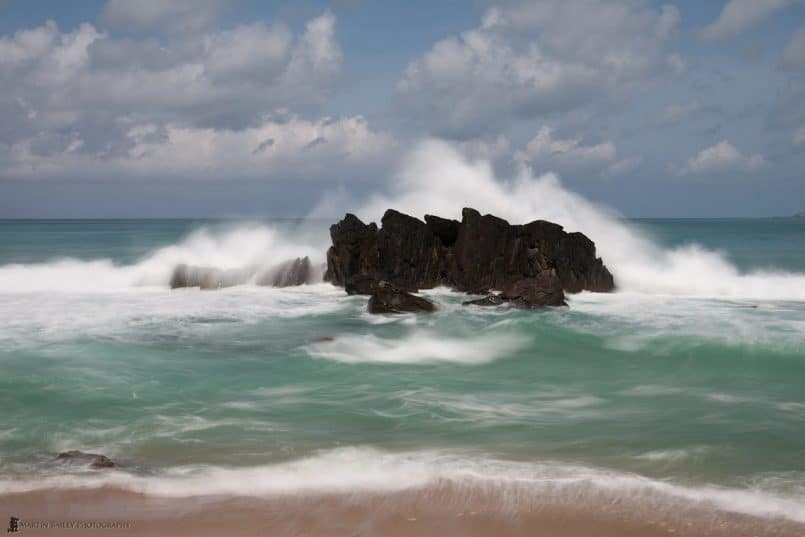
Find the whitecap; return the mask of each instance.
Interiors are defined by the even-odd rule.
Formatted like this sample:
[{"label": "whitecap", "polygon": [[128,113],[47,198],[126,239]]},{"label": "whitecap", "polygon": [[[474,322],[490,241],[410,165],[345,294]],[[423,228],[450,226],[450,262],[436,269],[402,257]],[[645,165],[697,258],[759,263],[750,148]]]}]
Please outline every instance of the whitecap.
[{"label": "whitecap", "polygon": [[452,363],[468,365],[478,365],[487,363],[506,356],[528,345],[530,339],[525,336],[494,334],[483,334],[461,337],[452,335],[448,336],[425,330],[415,330],[399,338],[383,338],[372,334],[358,335],[352,334],[337,336],[331,341],[308,344],[304,349],[310,356],[346,363],[379,363],[414,364]]}]

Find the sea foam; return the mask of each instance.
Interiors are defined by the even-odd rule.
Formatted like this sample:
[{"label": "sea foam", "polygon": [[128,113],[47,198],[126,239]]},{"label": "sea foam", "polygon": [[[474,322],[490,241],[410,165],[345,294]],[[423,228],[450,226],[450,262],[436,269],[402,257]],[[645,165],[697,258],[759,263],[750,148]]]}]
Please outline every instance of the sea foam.
[{"label": "sea foam", "polygon": [[372,334],[336,336],[332,341],[312,343],[305,348],[312,357],[328,359],[346,363],[382,363],[415,364],[451,363],[473,365],[488,363],[502,357],[528,345],[530,340],[527,336],[503,335],[479,333],[474,336],[462,337],[449,336],[425,330],[416,330],[400,338],[381,338]]},{"label": "sea foam", "polygon": [[[693,244],[666,250],[651,241],[618,215],[564,188],[555,173],[536,176],[526,167],[521,167],[515,177],[508,179],[496,177],[490,162],[483,160],[470,160],[448,143],[433,140],[421,143],[411,154],[394,178],[390,193],[373,195],[361,208],[342,203],[342,208],[352,210],[364,219],[378,221],[388,207],[420,217],[428,213],[460,220],[462,207],[473,207],[484,213],[491,213],[515,223],[523,223],[538,219],[554,221],[564,226],[566,230],[583,232],[595,241],[598,253],[613,273],[619,290],[658,295],[678,295],[765,300],[805,300],[805,274],[770,271],[741,272],[721,253]],[[331,196],[321,203],[330,210],[338,205]],[[322,210],[314,209],[313,215],[323,216]]]},{"label": "sea foam", "polygon": [[[152,287],[167,289],[174,268],[180,264],[215,268],[224,270],[251,267],[269,268],[290,259],[308,256],[315,267],[320,267],[323,262],[326,245],[302,241],[291,232],[280,230],[277,226],[265,224],[239,224],[223,228],[203,227],[192,232],[179,242],[158,248],[133,264],[119,265],[108,259],[82,260],[71,258],[55,259],[46,263],[23,264],[11,264],[0,266],[0,292],[7,293],[34,292],[114,292]],[[320,268],[316,278],[321,279],[322,274]]]},{"label": "sea foam", "polygon": [[200,466],[171,468],[158,476],[135,475],[120,471],[75,475],[59,475],[37,479],[0,481],[0,493],[15,493],[53,488],[72,489],[110,486],[145,494],[168,497],[189,497],[209,495],[265,496],[306,493],[379,493],[421,489],[434,486],[450,486],[469,496],[481,488],[486,493],[497,493],[502,505],[527,499],[548,497],[573,501],[636,501],[658,506],[691,505],[763,517],[778,517],[805,523],[805,496],[801,490],[792,492],[785,482],[769,481],[744,488],[730,488],[704,484],[695,485],[656,480],[631,473],[556,462],[522,462],[433,451],[388,452],[369,447],[345,447],[321,452],[305,458],[265,466],[234,468]]},{"label": "sea foam", "polygon": [[[448,143],[432,140],[421,143],[411,153],[393,178],[391,192],[372,196],[361,207],[353,203],[341,203],[327,192],[310,216],[340,218],[345,211],[353,211],[366,220],[378,221],[389,207],[420,217],[427,213],[460,219],[462,207],[471,207],[503,217],[516,224],[542,218],[559,223],[569,231],[581,231],[594,240],[599,254],[613,273],[619,290],[645,294],[765,300],[805,300],[805,274],[766,270],[741,272],[722,253],[694,244],[668,249],[658,246],[617,215],[564,188],[556,175],[550,173],[537,177],[527,167],[521,167],[515,178],[496,178],[490,161],[469,160]],[[273,226],[245,224],[220,232],[205,228],[197,230],[178,243],[157,249],[132,265],[117,265],[107,259],[89,260],[64,259],[38,264],[0,266],[0,292],[39,291],[97,291],[149,286],[167,287],[173,267],[180,263],[226,269],[260,266],[268,267],[292,258],[309,256],[314,263],[323,263],[327,240],[310,241],[287,235]]]}]

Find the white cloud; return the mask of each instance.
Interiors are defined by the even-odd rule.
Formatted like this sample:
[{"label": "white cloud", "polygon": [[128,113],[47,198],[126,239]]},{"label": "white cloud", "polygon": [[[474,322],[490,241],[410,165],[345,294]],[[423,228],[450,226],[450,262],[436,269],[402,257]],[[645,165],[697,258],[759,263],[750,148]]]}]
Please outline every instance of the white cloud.
[{"label": "white cloud", "polygon": [[786,7],[794,2],[794,0],[728,0],[722,9],[719,16],[713,23],[702,29],[701,33],[703,37],[713,40],[721,40],[731,38],[764,21],[775,12]]},{"label": "white cloud", "polygon": [[530,140],[522,150],[517,152],[514,157],[516,161],[525,162],[565,170],[599,169],[602,175],[615,176],[624,175],[630,173],[642,163],[642,157],[636,156],[617,159],[617,145],[611,141],[605,141],[595,144],[584,144],[580,138],[568,138],[564,139],[554,137],[552,129],[548,127],[542,127],[534,138]]},{"label": "white cloud", "polygon": [[328,118],[310,122],[293,115],[277,120],[267,120],[259,125],[238,131],[176,125],[142,124],[130,125],[125,134],[131,145],[126,153],[112,156],[98,156],[78,151],[83,143],[81,139],[72,140],[65,148],[42,155],[33,150],[31,140],[20,141],[9,148],[7,161],[0,176],[12,178],[79,176],[111,177],[116,176],[172,177],[194,179],[225,178],[229,179],[282,177],[306,180],[337,180],[336,174],[339,169],[348,169],[352,173],[385,167],[395,151],[395,141],[389,134],[371,130],[363,117]]},{"label": "white cloud", "polygon": [[609,167],[607,173],[611,176],[617,176],[629,174],[639,167],[643,160],[641,156],[635,156],[622,159],[615,162]]},{"label": "white cloud", "polygon": [[127,32],[135,31],[150,32],[162,31],[175,32],[194,32],[213,26],[219,12],[225,4],[225,0],[136,0],[109,0],[103,10],[101,18],[105,25],[112,29]]},{"label": "white cloud", "polygon": [[782,59],[783,66],[792,70],[805,70],[805,27],[794,30],[792,35],[783,52]]},{"label": "white cloud", "polygon": [[[395,141],[390,134],[374,131],[361,116],[311,119],[335,86],[343,57],[335,36],[335,16],[327,12],[313,19],[296,35],[284,25],[258,22],[223,31],[175,35],[164,42],[153,38],[117,38],[84,23],[72,32],[61,32],[54,22],[0,38],[0,81],[4,90],[0,96],[0,178],[116,176],[255,178],[336,178],[340,172],[351,177],[369,169],[379,170],[394,154]],[[149,10],[158,4],[143,4]]]},{"label": "white cloud", "polygon": [[398,92],[407,112],[438,134],[461,138],[470,137],[493,126],[518,118],[526,118],[564,111],[624,96],[663,77],[684,70],[684,59],[666,51],[667,42],[679,20],[678,10],[670,5],[657,10],[629,0],[548,0],[541,2],[512,2],[489,8],[479,27],[438,42],[421,57],[411,62],[398,86]]},{"label": "white cloud", "polygon": [[[0,128],[0,143],[14,143],[24,139],[78,136],[85,142],[80,151],[111,155],[126,151],[131,144],[125,132],[131,125],[151,123],[234,129],[241,129],[260,123],[266,115],[281,107],[296,112],[313,112],[330,94],[339,76],[342,54],[334,35],[335,17],[328,12],[309,21],[298,36],[280,23],[269,27],[260,22],[202,35],[177,36],[163,43],[153,38],[132,40],[111,37],[87,23],[71,32],[61,32],[54,22],[48,22],[41,27],[0,38],[0,80],[3,86],[0,102],[4,123]],[[52,146],[48,142],[32,146],[43,150]]]},{"label": "white cloud", "polygon": [[584,145],[581,140],[572,138],[565,139],[555,138],[551,128],[545,126],[540,129],[535,137],[528,142],[523,150],[516,153],[515,159],[522,162],[541,163],[560,167],[577,168],[591,166],[599,166],[614,161],[617,152],[616,145],[610,141],[606,141],[596,144]]},{"label": "white cloud", "polygon": [[680,171],[681,174],[717,174],[729,172],[740,173],[754,171],[766,166],[768,163],[761,154],[757,154],[750,156],[745,156],[726,140],[724,140],[711,147],[704,149],[697,155],[689,159]]}]

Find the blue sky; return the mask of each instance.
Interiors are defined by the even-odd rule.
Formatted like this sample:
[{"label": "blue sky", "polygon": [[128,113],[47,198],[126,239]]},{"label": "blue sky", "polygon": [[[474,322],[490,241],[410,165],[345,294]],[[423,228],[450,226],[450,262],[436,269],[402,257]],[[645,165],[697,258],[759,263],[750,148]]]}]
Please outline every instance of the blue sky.
[{"label": "blue sky", "polygon": [[707,1],[591,0],[392,2],[347,1],[307,2],[110,0],[81,2],[0,0],[0,217],[82,217],[305,216],[327,191],[337,190],[355,200],[389,189],[415,146],[430,138],[445,140],[468,161],[488,161],[502,182],[527,167],[533,174],[556,173],[567,187],[633,217],[760,216],[786,215],[805,209],[805,2],[794,0],[717,0]]}]

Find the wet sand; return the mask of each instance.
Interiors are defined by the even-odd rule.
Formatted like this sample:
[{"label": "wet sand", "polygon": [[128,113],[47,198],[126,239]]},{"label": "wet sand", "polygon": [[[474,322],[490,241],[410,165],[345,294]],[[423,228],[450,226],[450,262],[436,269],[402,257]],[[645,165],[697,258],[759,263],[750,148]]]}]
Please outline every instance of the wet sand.
[{"label": "wet sand", "polygon": [[759,518],[717,511],[700,506],[676,506],[666,508],[634,502],[600,503],[556,501],[537,498],[526,501],[480,492],[468,497],[443,490],[366,494],[289,495],[260,498],[208,496],[173,498],[150,496],[114,489],[36,491],[0,496],[0,515],[5,526],[11,516],[17,517],[21,535],[219,536],[223,535],[284,536],[484,536],[546,536],[649,537],[675,535],[731,537],[755,536],[805,537],[805,525],[781,519]]}]

